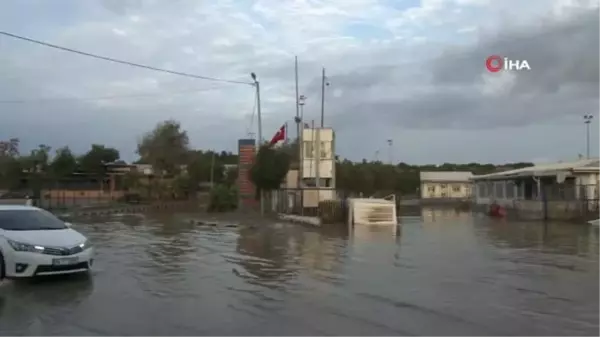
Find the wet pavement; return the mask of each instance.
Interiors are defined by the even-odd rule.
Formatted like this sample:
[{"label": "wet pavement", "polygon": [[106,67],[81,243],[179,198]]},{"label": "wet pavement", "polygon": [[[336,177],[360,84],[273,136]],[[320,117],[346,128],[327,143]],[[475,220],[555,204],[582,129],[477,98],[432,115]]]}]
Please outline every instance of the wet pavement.
[{"label": "wet pavement", "polygon": [[323,232],[297,225],[259,224],[255,227],[219,228],[191,225],[189,219],[203,217],[190,214],[139,215],[75,221],[75,228],[89,236],[97,247],[98,255],[92,277],[63,277],[24,282],[5,282],[0,288],[0,335],[598,335],[599,275],[598,228],[584,225],[561,224],[515,223],[472,216],[468,213],[429,209],[416,216],[402,218],[402,228],[339,230]]}]

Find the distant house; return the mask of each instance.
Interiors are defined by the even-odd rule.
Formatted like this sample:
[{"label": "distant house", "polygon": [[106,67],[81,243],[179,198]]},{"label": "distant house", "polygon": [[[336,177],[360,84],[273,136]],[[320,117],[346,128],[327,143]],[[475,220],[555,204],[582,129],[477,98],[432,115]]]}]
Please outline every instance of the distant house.
[{"label": "distant house", "polygon": [[551,218],[560,219],[576,217],[582,212],[588,213],[593,211],[597,215],[600,181],[600,161],[598,158],[539,165],[518,169],[471,177],[475,187],[474,200],[476,205],[485,206],[496,204],[505,207],[509,210],[518,210],[522,214],[528,213],[530,218]]},{"label": "distant house", "polygon": [[470,198],[472,189],[472,184],[471,179],[473,175],[471,172],[459,171],[422,171],[420,174],[420,185],[421,199],[436,200],[462,200]]}]

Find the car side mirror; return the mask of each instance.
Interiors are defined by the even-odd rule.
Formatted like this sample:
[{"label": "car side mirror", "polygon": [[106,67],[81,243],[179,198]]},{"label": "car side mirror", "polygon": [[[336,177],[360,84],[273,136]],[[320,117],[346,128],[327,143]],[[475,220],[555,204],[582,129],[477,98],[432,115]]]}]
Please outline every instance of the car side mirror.
[{"label": "car side mirror", "polygon": [[72,224],[68,222],[65,222],[65,224],[67,228],[71,228],[72,226]]}]

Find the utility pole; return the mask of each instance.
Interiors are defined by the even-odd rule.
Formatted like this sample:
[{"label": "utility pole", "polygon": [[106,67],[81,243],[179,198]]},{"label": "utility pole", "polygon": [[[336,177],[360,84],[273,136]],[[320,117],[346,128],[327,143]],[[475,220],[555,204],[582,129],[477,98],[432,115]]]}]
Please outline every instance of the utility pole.
[{"label": "utility pole", "polygon": [[[297,132],[297,136],[296,140],[297,144],[298,173],[297,178],[297,188],[300,188],[301,186],[303,171],[303,165],[302,154],[303,142],[301,138],[301,127],[302,117],[300,113],[300,106],[298,88],[298,58],[299,57],[295,56],[295,85],[296,107],[296,115],[295,119]],[[302,101],[302,105],[304,104]]]},{"label": "utility pole", "polygon": [[584,118],[584,122],[586,125],[586,149],[587,159],[590,159],[590,125],[593,118],[593,115],[589,114],[586,114],[582,117]]},{"label": "utility pole", "polygon": [[299,142],[300,136],[300,125],[301,121],[300,110],[299,103],[300,105],[299,99],[298,78],[298,58],[299,57],[295,56],[295,85],[296,107],[296,116],[295,120],[297,128],[297,139]]},{"label": "utility pole", "polygon": [[257,111],[258,133],[258,137],[256,147],[257,145],[257,150],[259,149],[262,144],[262,120],[261,109],[260,90],[260,86],[259,82],[256,77],[256,74],[252,72],[251,76],[254,82],[254,85],[256,89]]},{"label": "utility pole", "polygon": [[393,142],[392,138],[387,140],[388,144],[388,154],[389,164],[392,165],[393,165],[393,154],[392,150]]},{"label": "utility pole", "polygon": [[215,152],[212,153],[211,166],[210,177],[211,187],[211,191],[214,187],[214,177],[215,159]]},{"label": "utility pole", "polygon": [[[262,120],[261,111],[260,90],[260,86],[255,73],[252,71],[251,76],[254,82],[256,89],[257,110],[258,132],[258,138],[256,146],[257,150],[256,151],[257,155],[262,143]],[[262,190],[260,192],[260,207],[261,215],[264,215],[264,194]]]},{"label": "utility pole", "polygon": [[300,120],[303,120],[304,107],[305,103],[306,97],[305,95],[300,95],[299,98],[299,104],[298,102],[300,109]]},{"label": "utility pole", "polygon": [[325,94],[325,90],[326,80],[325,69],[323,66],[322,71],[322,83],[321,102],[321,128],[325,127],[324,126],[324,114]]}]

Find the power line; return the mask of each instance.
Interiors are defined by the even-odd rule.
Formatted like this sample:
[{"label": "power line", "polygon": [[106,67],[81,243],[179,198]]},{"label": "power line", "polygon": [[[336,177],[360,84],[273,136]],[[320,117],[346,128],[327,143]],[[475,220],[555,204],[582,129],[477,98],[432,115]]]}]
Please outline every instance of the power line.
[{"label": "power line", "polygon": [[202,91],[216,89],[220,87],[216,86],[212,87],[198,89],[194,89],[171,92],[161,93],[146,93],[142,94],[122,95],[117,95],[94,97],[70,98],[44,98],[25,100],[26,99],[6,100],[0,100],[0,104],[16,104],[37,103],[41,103],[57,101],[84,101],[105,100],[125,98],[148,97],[161,96],[174,95],[184,93],[198,92]]},{"label": "power line", "polygon": [[155,71],[176,75],[193,78],[218,82],[223,82],[228,83],[239,84],[254,85],[254,83],[241,81],[223,79],[180,72],[168,70],[126,61],[115,59],[110,57],[102,56],[81,51],[44,42],[2,31],[0,31],[0,34],[5,36],[30,42],[52,48],[70,52],[94,58],[112,62]]}]

